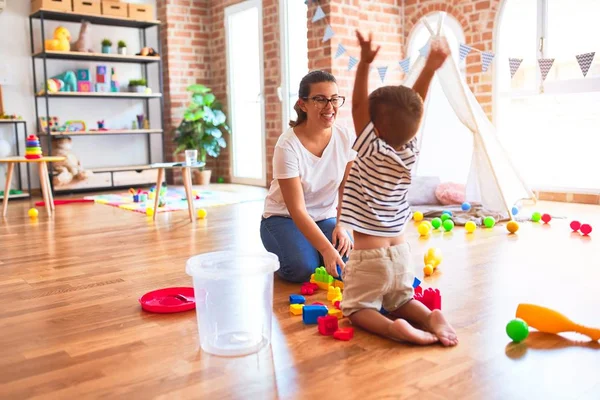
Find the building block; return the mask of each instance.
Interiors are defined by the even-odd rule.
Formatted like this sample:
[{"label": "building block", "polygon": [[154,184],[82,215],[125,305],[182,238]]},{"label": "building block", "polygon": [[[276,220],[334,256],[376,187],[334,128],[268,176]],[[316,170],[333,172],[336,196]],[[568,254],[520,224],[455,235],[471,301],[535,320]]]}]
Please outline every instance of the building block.
[{"label": "building block", "polygon": [[313,283],[306,282],[302,284],[301,290],[301,294],[306,295],[311,295],[315,293],[319,288],[319,286]]},{"label": "building block", "polygon": [[331,299],[332,304],[339,303],[342,301],[342,295],[339,295],[339,296],[335,298],[332,301]]},{"label": "building block", "polygon": [[340,288],[336,288],[332,286],[331,285],[328,289],[327,299],[328,301],[332,301],[336,298],[341,296],[341,290]]},{"label": "building block", "polygon": [[110,92],[110,85],[107,83],[96,83],[95,86],[96,92],[102,93],[106,93]]},{"label": "building block", "polygon": [[354,329],[352,327],[348,327],[346,328],[341,328],[337,330],[337,331],[333,333],[333,337],[338,340],[348,341],[353,338]]},{"label": "building block", "polygon": [[290,312],[294,315],[302,315],[303,313],[303,309],[304,305],[302,304],[290,304],[290,309],[289,307]]},{"label": "building block", "polygon": [[303,320],[304,324],[317,324],[317,318],[322,316],[326,316],[328,314],[328,310],[326,306],[322,305],[305,305],[303,308]]},{"label": "building block", "polygon": [[91,81],[91,71],[88,69],[77,69],[76,73],[77,75],[77,80],[80,81]]},{"label": "building block", "polygon": [[342,290],[344,289],[344,284],[343,282],[339,280],[335,280],[334,283],[334,287],[339,288]]},{"label": "building block", "polygon": [[343,281],[342,275],[342,271],[340,266],[338,265],[336,265],[336,269],[338,276],[338,278],[333,278],[336,280]]},{"label": "building block", "polygon": [[328,284],[328,286],[333,284],[333,280],[334,280],[333,276],[329,275],[326,270],[325,267],[322,266],[317,268],[316,267],[314,277],[316,282],[320,282]]},{"label": "building block", "polygon": [[436,309],[441,310],[441,295],[439,289],[428,288],[421,294],[415,294],[414,299],[419,301],[422,303],[432,311]]},{"label": "building block", "polygon": [[322,303],[318,302],[314,302],[310,305],[317,305],[326,306]]},{"label": "building block", "polygon": [[338,300],[334,301],[334,306],[336,309],[340,309],[341,300]]},{"label": "building block", "polygon": [[289,296],[290,305],[291,304],[303,304],[305,303],[305,299],[304,296],[300,295],[293,294]]},{"label": "building block", "polygon": [[417,288],[420,285],[421,281],[416,277],[415,276],[413,283],[413,288]]},{"label": "building block", "polygon": [[333,308],[328,310],[328,315],[333,316],[334,316],[338,319],[342,319],[343,318],[343,314],[341,310],[336,308]]},{"label": "building block", "polygon": [[330,315],[322,316],[317,318],[318,328],[319,333],[323,335],[330,336],[334,334],[338,329],[338,318]]},{"label": "building block", "polygon": [[417,294],[422,294],[423,290],[421,286],[419,286],[415,288],[414,289],[415,296]]},{"label": "building block", "polygon": [[77,91],[80,92],[92,92],[92,85],[90,81],[78,81],[77,84]]}]

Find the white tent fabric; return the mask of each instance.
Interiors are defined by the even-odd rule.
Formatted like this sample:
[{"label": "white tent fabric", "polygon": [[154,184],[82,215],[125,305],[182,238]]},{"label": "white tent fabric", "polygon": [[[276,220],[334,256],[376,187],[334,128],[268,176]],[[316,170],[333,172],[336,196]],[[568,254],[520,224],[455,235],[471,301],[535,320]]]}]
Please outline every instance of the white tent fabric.
[{"label": "white tent fabric", "polygon": [[[501,214],[507,219],[512,218],[511,208],[525,200],[535,201],[535,196],[523,181],[497,136],[495,129],[468,86],[463,80],[452,57],[448,57],[447,61],[436,73],[435,79],[439,82],[443,93],[436,93],[431,91],[427,94],[424,118],[419,132],[420,148],[420,156],[413,173],[417,176],[439,176],[443,180],[466,184],[465,200],[473,204],[480,204],[484,209]],[[444,95],[460,123],[453,124],[459,129],[444,129],[444,121],[427,110],[433,102],[440,100],[435,97]],[[425,65],[425,58],[420,55],[402,85],[412,87]],[[450,121],[445,121],[451,126]]]}]

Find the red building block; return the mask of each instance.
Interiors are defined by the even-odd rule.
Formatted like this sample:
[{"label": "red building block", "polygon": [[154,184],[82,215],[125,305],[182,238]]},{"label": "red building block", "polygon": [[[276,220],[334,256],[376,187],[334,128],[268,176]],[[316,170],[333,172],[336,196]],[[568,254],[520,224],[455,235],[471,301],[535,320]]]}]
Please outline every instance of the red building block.
[{"label": "red building block", "polygon": [[415,295],[418,294],[422,294],[423,292],[422,288],[421,286],[417,286],[414,290]]},{"label": "red building block", "polygon": [[336,301],[334,304],[334,307],[338,309],[342,309],[340,307],[340,301]]},{"label": "red building block", "polygon": [[306,286],[303,285],[301,288],[301,294],[304,295],[313,295],[315,291],[312,287]]},{"label": "red building block", "polygon": [[439,289],[428,288],[421,294],[415,293],[414,299],[421,302],[432,311],[436,309],[441,310],[441,295]]},{"label": "red building block", "polygon": [[334,334],[338,329],[338,318],[334,316],[329,315],[325,316],[321,316],[317,318],[318,328],[319,333],[323,335],[327,335],[329,336]]},{"label": "red building block", "polygon": [[354,329],[352,327],[349,327],[345,328],[341,328],[336,331],[333,333],[333,337],[338,340],[348,341],[353,338]]}]

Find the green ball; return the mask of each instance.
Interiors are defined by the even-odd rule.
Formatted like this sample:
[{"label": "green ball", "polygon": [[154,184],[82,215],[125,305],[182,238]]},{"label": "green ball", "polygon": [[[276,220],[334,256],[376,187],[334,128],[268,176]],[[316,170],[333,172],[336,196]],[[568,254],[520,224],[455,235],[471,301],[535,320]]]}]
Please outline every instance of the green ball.
[{"label": "green ball", "polygon": [[539,212],[535,212],[533,213],[531,218],[533,222],[539,222],[541,219],[541,214]]},{"label": "green ball", "polygon": [[218,177],[217,182],[220,183],[224,183],[224,181],[225,181],[223,177]]},{"label": "green ball", "polygon": [[441,219],[436,217],[431,220],[431,223],[434,229],[439,229],[442,224],[442,220]]},{"label": "green ball", "polygon": [[451,218],[448,214],[442,214],[441,217],[441,221],[445,221]]},{"label": "green ball", "polygon": [[450,219],[445,219],[447,220],[443,221],[443,226],[444,228],[447,232],[452,230],[454,226],[454,222]]},{"label": "green ball", "polygon": [[506,326],[506,333],[514,342],[518,343],[524,340],[528,337],[529,333],[529,328],[527,323],[523,319],[517,318],[510,321]]},{"label": "green ball", "polygon": [[487,228],[491,228],[494,227],[495,223],[494,217],[488,216],[484,218],[484,224]]}]

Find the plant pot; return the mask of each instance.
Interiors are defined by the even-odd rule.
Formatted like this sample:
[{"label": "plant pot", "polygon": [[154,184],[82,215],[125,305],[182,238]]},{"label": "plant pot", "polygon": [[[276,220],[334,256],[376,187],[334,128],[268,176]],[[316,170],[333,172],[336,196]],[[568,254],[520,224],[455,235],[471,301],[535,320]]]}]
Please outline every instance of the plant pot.
[{"label": "plant pot", "polygon": [[139,93],[145,93],[146,91],[146,86],[129,86],[130,92]]},{"label": "plant pot", "polygon": [[127,55],[127,48],[125,47],[121,47],[119,48],[118,49],[118,53],[121,55]]},{"label": "plant pot", "polygon": [[110,54],[111,52],[111,46],[102,46],[102,53],[106,54]]},{"label": "plant pot", "polygon": [[198,185],[206,185],[210,184],[211,176],[211,170],[198,170],[194,169],[193,172],[193,184]]}]

